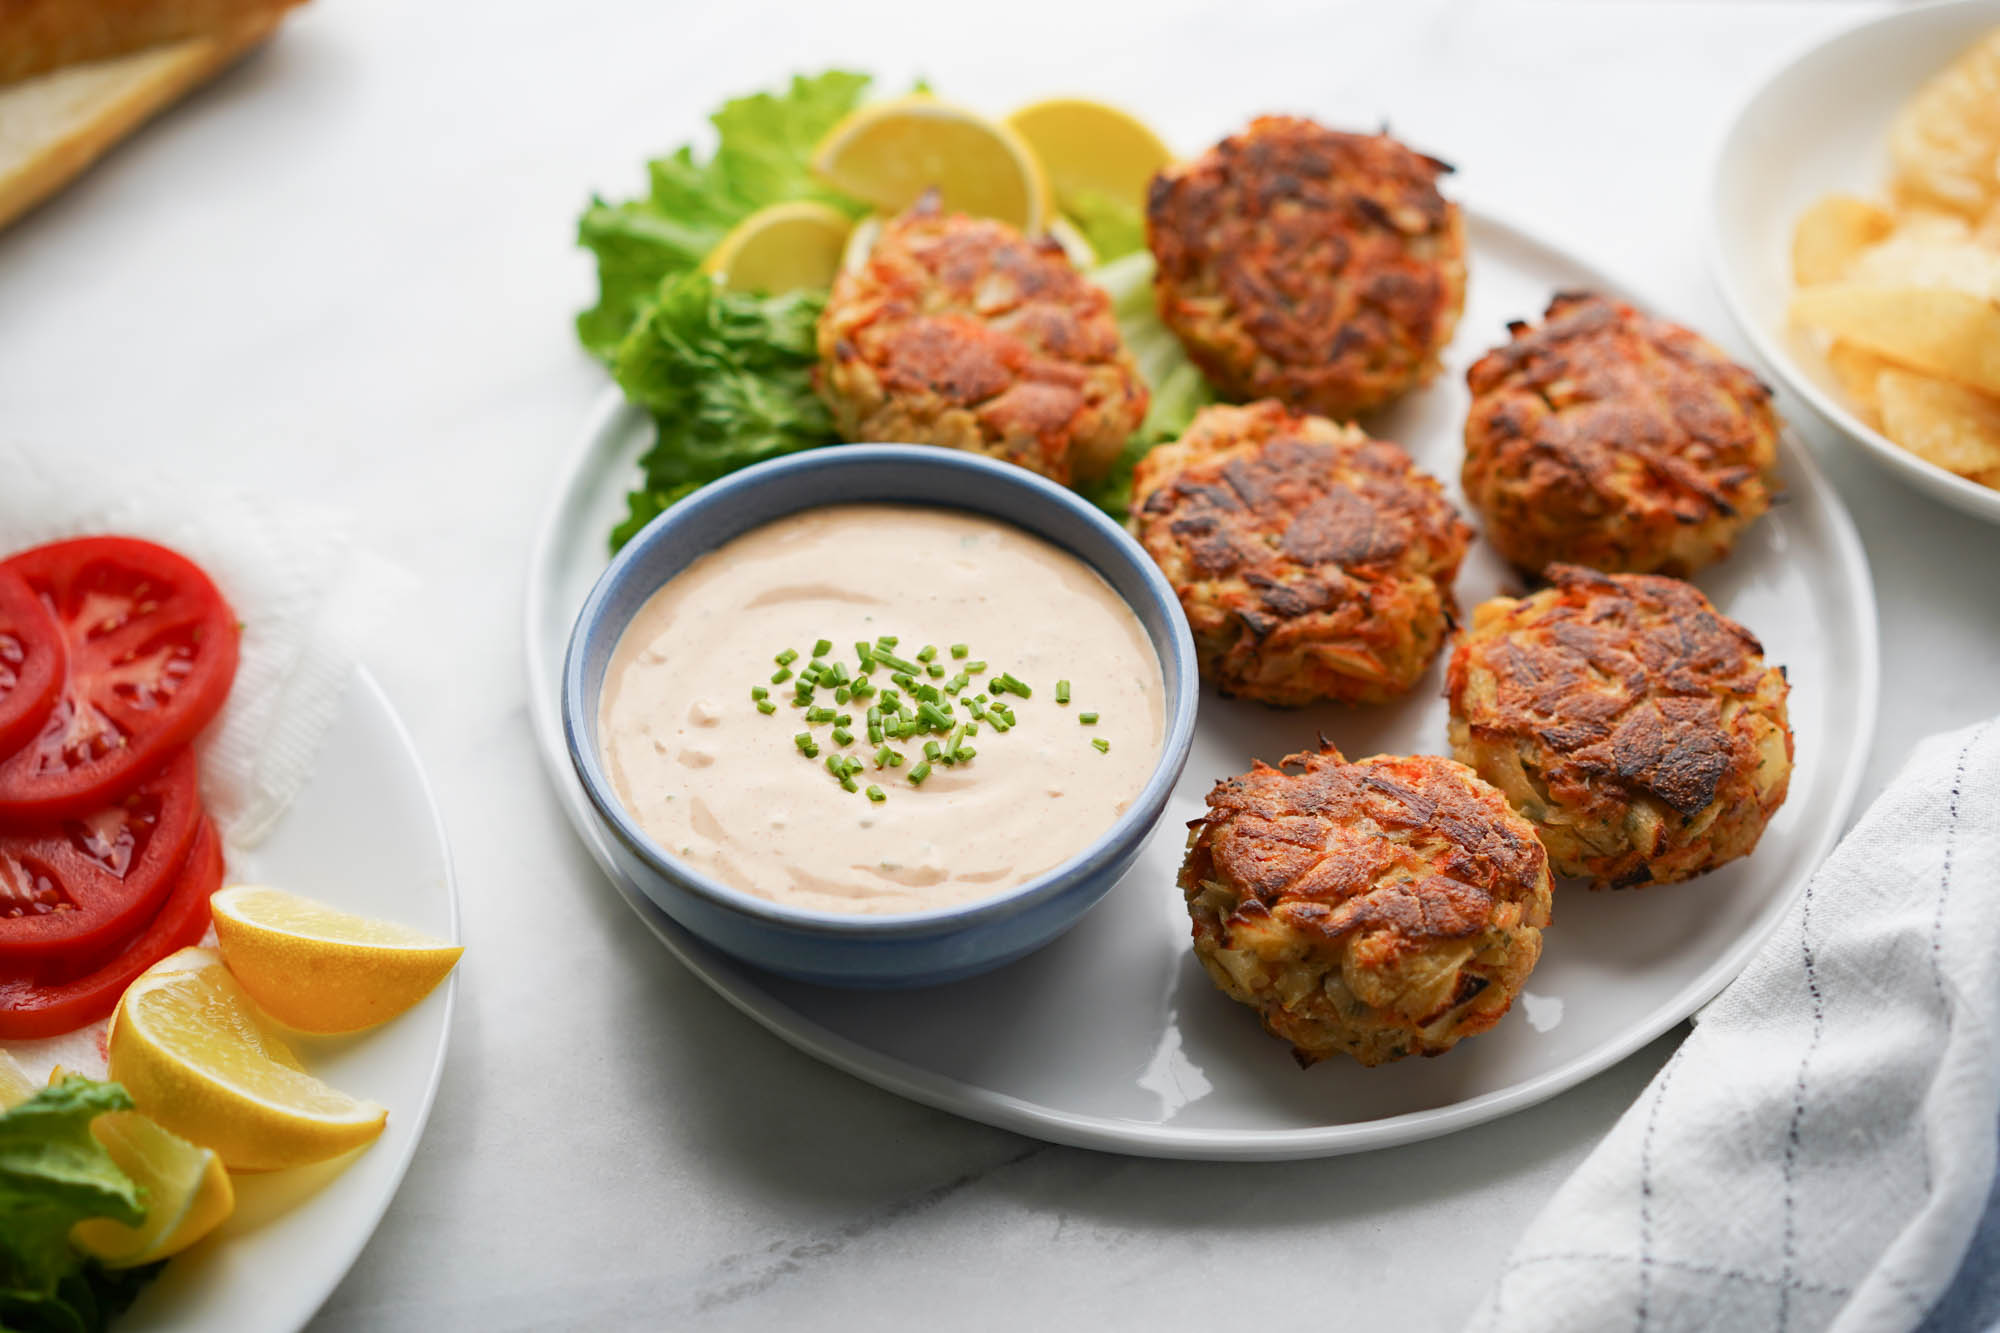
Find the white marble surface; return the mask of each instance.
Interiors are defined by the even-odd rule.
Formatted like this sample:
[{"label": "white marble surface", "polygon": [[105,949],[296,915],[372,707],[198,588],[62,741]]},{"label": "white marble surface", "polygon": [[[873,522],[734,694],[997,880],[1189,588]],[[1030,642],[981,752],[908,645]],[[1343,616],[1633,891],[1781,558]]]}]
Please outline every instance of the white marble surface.
[{"label": "white marble surface", "polygon": [[[953,96],[999,109],[1037,91],[1088,90],[1145,110],[1180,146],[1193,149],[1258,109],[1299,109],[1353,124],[1379,121],[1459,164],[1463,195],[1532,222],[1739,349],[1701,265],[1698,235],[1707,158],[1729,111],[1764,69],[1867,7],[1827,4],[1098,5],[682,5],[583,0],[561,6],[314,0],[274,46],[121,149],[75,188],[0,238],[0,437],[102,460],[107,486],[135,458],[224,475],[275,493],[302,491],[352,507],[373,543],[420,580],[373,663],[426,755],[455,841],[469,950],[450,1062],[430,1131],[395,1206],[315,1329],[771,1327],[1182,1327],[1257,1307],[1260,1328],[1352,1323],[1445,1329],[1462,1320],[1518,1230],[1663,1061],[1673,1037],[1537,1110],[1442,1141],[1324,1163],[1228,1167],[1126,1160],[1043,1146],[904,1103],[795,1054],[717,1001],[640,932],[568,834],[537,769],[524,718],[518,614],[527,536],[554,464],[603,381],[567,329],[590,284],[570,230],[587,193],[633,190],[645,155],[676,143],[720,96],[835,61],[876,70],[893,86],[920,71]],[[1917,737],[2000,709],[2000,533],[1909,493],[1806,420],[1872,551],[1882,611],[1886,697],[1864,793],[1877,791]]]}]

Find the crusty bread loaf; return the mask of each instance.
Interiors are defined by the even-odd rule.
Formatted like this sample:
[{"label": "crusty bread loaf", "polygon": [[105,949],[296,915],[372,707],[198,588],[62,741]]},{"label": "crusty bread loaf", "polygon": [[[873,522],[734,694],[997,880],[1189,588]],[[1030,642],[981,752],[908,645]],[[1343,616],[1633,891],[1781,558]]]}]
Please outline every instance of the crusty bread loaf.
[{"label": "crusty bread loaf", "polygon": [[85,62],[100,61],[159,45],[234,30],[245,20],[270,14],[299,0],[0,0],[0,85]]},{"label": "crusty bread loaf", "polygon": [[[145,120],[268,36],[281,19],[284,7],[267,5],[263,11],[237,20],[212,35],[175,42],[131,54],[55,70],[0,88],[0,227],[64,185]],[[9,0],[0,0],[0,15],[9,12]]]}]

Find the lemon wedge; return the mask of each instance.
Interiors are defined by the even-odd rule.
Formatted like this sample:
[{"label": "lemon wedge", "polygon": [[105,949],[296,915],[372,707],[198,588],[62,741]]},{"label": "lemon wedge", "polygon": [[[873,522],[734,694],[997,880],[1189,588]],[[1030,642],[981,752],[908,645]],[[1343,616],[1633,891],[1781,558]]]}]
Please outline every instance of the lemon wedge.
[{"label": "lemon wedge", "polygon": [[775,295],[830,286],[839,269],[853,224],[847,216],[829,205],[812,201],[791,201],[762,208],[740,222],[701,263],[702,272],[721,274],[728,290]]},{"label": "lemon wedge", "polygon": [[1046,171],[1059,207],[1073,212],[1096,195],[1143,210],[1152,176],[1173,161],[1173,153],[1152,129],[1127,112],[1089,99],[1064,97],[1038,101],[1013,112],[1005,121],[1031,148]]},{"label": "lemon wedge", "polygon": [[227,1168],[239,1170],[279,1169],[331,1158],[371,1142],[382,1132],[388,1111],[377,1103],[352,1098],[306,1073],[288,1044],[264,1023],[219,956],[209,949],[189,948],[168,956],[131,983],[114,1018],[109,1044],[110,1077],[124,1085],[138,1109],[170,1131],[215,1151]]},{"label": "lemon wedge", "polygon": [[[226,1219],[234,1209],[234,1187],[218,1154],[190,1143],[137,1112],[111,1112],[95,1117],[90,1129],[117,1166],[145,1191],[146,1218],[137,1228],[106,1218],[89,1219],[74,1226],[69,1234],[73,1244],[111,1268],[134,1267],[164,1259],[194,1244]],[[66,1074],[59,1066],[49,1077],[52,1085]]]},{"label": "lemon wedge", "polygon": [[387,1021],[417,1004],[450,973],[463,949],[401,925],[348,914],[276,888],[243,884],[215,893],[210,903],[221,956],[239,984],[268,1016],[296,1030],[323,1034],[352,1032]]},{"label": "lemon wedge", "polygon": [[1043,229],[1049,212],[1049,189],[1043,169],[1027,142],[1012,129],[968,109],[925,95],[913,95],[860,107],[836,125],[813,152],[812,169],[832,187],[892,213],[909,208],[930,188],[937,188],[947,209],[1006,222],[1029,234]]},{"label": "lemon wedge", "polygon": [[0,1049],[0,1111],[5,1111],[26,1100],[36,1092],[36,1085],[11,1054],[4,1049]]}]

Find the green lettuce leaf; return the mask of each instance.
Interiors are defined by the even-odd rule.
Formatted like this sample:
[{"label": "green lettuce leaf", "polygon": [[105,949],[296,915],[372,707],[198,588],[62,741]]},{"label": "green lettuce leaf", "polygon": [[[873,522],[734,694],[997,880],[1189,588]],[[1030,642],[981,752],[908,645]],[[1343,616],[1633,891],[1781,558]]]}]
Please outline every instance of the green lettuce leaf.
[{"label": "green lettuce leaf", "polygon": [[870,80],[867,75],[835,70],[811,77],[795,76],[784,93],[762,93],[729,101],[711,118],[719,138],[713,156],[701,162],[690,145],[649,164],[650,193],[643,199],[611,203],[595,197],[580,219],[578,241],[598,258],[599,302],[576,318],[579,338],[592,353],[610,362],[626,336],[653,305],[664,280],[694,269],[734,225],[762,206],[798,199],[821,200],[857,217],[868,211],[865,205],[827,189],[809,173],[810,152],[829,129],[859,104]]},{"label": "green lettuce leaf", "polygon": [[706,274],[684,273],[662,283],[656,303],[619,344],[613,362],[614,375],[629,399],[653,412],[657,429],[655,445],[640,459],[644,483],[629,495],[629,515],[611,536],[614,551],[659,513],[698,486],[758,461],[839,441],[830,412],[812,389],[817,321],[827,294],[799,292],[771,298],[723,291]]},{"label": "green lettuce leaf", "polygon": [[77,1222],[104,1216],[135,1227],[145,1219],[143,1192],[119,1169],[89,1129],[97,1114],[131,1109],[132,1101],[120,1085],[71,1076],[0,1114],[0,1322],[9,1327],[61,1328],[72,1314],[89,1328],[97,1302],[86,1278],[81,1289],[75,1283],[84,1274],[84,1257],[69,1244],[69,1232]]},{"label": "green lettuce leaf", "polygon": [[1065,211],[1090,244],[1100,264],[1106,264],[1146,248],[1145,219],[1141,209],[1112,196],[1096,192],[1083,192],[1071,199]]},{"label": "green lettuce leaf", "polygon": [[1177,337],[1160,321],[1153,293],[1154,260],[1144,248],[1099,267],[1090,276],[1112,296],[1114,317],[1151,393],[1147,415],[1107,474],[1088,486],[1078,487],[1084,496],[1121,522],[1129,517],[1133,473],[1139,460],[1159,444],[1179,437],[1200,409],[1217,401],[1217,394],[1186,355]]}]

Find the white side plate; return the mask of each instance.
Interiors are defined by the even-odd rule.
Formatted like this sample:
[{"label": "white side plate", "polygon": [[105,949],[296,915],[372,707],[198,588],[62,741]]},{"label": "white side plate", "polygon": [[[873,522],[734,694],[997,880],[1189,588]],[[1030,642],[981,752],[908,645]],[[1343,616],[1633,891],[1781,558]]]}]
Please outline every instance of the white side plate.
[{"label": "white side plate", "polygon": [[1830,366],[1807,332],[1791,326],[1786,313],[1793,291],[1789,246],[1797,217],[1825,194],[1840,192],[1880,198],[1891,174],[1887,143],[1892,119],[1918,87],[2000,23],[2000,0],[1964,0],[1895,11],[1850,29],[1808,50],[1772,76],[1743,106],[1724,140],[1714,171],[1710,215],[1709,262],[1724,301],[1763,362],[1792,390],[1901,480],[1967,513],[2000,524],[2000,492],[1961,477],[1906,451],[1858,417]]},{"label": "white side plate", "polygon": [[[1188,922],[1174,882],[1189,820],[1216,779],[1312,745],[1321,731],[1351,755],[1447,750],[1441,663],[1413,695],[1392,707],[1279,711],[1204,695],[1191,764],[1136,867],[1075,930],[1039,953],[981,978],[919,992],[852,993],[786,982],[738,964],[690,937],[614,874],[622,895],[678,958],[739,1009],[793,1045],[877,1085],[934,1106],[1051,1141],[1136,1154],[1217,1159],[1306,1157],[1367,1149],[1443,1134],[1534,1104],[1604,1069],[1689,1015],[1737,973],[1836,840],[1860,778],[1876,711],[1877,646],[1870,574],[1845,510],[1805,453],[1788,439],[1782,460],[1788,499],[1754,527],[1731,559],[1698,580],[1719,606],[1761,635],[1772,659],[1790,667],[1797,762],[1789,797],[1753,858],[1689,884],[1630,893],[1561,892],[1541,962],[1516,1009],[1496,1028],[1441,1057],[1368,1070],[1338,1059],[1302,1072],[1244,1008],[1220,995],[1190,955]],[[573,616],[608,557],[606,544],[651,426],[608,391],[557,483],[530,566],[525,624],[532,716],[544,762],[578,833],[603,867],[610,867],[563,747],[558,707],[560,667]],[[1553,291],[1620,286],[1514,228],[1469,211],[1472,276],[1465,321],[1441,378],[1375,426],[1457,490],[1467,364],[1504,337],[1509,318],[1539,318]],[[1476,545],[1457,586],[1464,607],[1517,584],[1488,548]]]},{"label": "white side plate", "polygon": [[[308,1069],[336,1087],[390,1108],[386,1130],[373,1145],[348,1158],[295,1170],[234,1176],[237,1210],[216,1232],[171,1261],[116,1327],[119,1333],[268,1333],[302,1328],[340,1282],[377,1226],[407,1169],[427,1120],[441,1075],[456,989],[455,975],[409,1012],[376,1029],[345,1038],[295,1037],[294,1043]],[[253,853],[230,856],[225,883],[264,881],[356,913],[390,919],[457,942],[458,908],[446,837],[416,752],[390,704],[371,676],[357,668],[308,785],[270,838]]]}]

